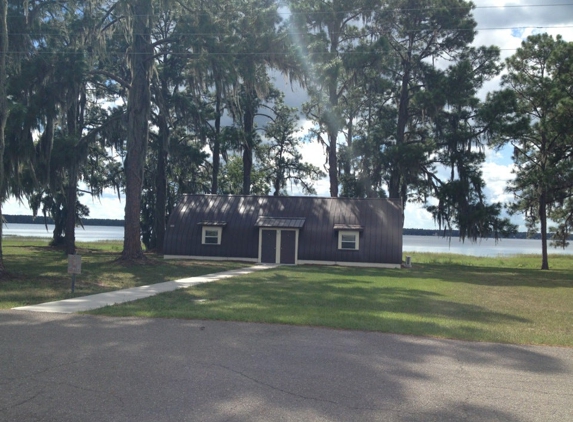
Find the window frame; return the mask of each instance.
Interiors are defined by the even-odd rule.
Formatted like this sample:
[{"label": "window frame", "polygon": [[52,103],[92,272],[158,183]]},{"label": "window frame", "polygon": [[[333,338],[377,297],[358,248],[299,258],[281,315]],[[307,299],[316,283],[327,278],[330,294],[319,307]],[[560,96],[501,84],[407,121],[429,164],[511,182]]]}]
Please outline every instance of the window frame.
[{"label": "window frame", "polygon": [[[202,235],[201,237],[202,241],[202,245],[221,245],[222,235],[222,227],[220,226],[213,226],[205,225],[203,226],[202,227]],[[217,238],[217,243],[210,242],[206,242],[207,237],[214,240],[215,236],[211,235],[207,236],[207,231],[213,231],[217,233],[216,240]]]},{"label": "window frame", "polygon": [[[339,250],[350,251],[358,251],[360,246],[359,245],[360,231],[354,230],[339,230],[338,233],[338,248]],[[348,235],[353,235],[355,240],[354,241],[354,248],[348,248],[342,247],[343,242],[344,243],[349,243],[349,241],[343,241],[343,236],[347,236]]]}]

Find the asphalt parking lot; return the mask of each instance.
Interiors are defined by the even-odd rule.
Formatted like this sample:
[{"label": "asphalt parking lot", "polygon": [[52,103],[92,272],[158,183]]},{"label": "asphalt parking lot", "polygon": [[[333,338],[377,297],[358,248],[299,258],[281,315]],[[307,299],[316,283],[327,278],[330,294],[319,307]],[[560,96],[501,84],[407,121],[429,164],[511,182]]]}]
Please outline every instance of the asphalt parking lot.
[{"label": "asphalt parking lot", "polygon": [[530,347],[421,338],[386,334],[276,325],[199,321],[98,317],[86,315],[0,311],[0,421],[389,421],[573,421],[573,348]]}]

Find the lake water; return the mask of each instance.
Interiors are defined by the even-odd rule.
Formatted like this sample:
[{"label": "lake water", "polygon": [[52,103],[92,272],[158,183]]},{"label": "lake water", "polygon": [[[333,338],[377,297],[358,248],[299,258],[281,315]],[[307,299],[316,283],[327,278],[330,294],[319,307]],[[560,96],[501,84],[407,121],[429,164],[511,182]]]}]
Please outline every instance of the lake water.
[{"label": "lake water", "polygon": [[[124,228],[121,226],[85,226],[84,228],[78,227],[75,232],[76,241],[89,241],[112,240],[122,240],[124,236]],[[3,229],[3,236],[44,237],[51,238],[55,226],[49,224],[47,231],[45,226],[40,224],[25,224],[5,223]]]},{"label": "lake water", "polygon": [[[503,239],[497,243],[492,239],[482,240],[476,243],[468,241],[461,243],[458,238],[449,239],[435,236],[418,236],[404,235],[403,240],[403,252],[423,252],[452,253],[476,256],[491,256],[525,254],[541,254],[541,241],[530,239]],[[113,226],[85,226],[84,228],[78,227],[76,231],[76,241],[123,240],[124,232],[123,227]],[[3,236],[52,237],[53,225],[48,225],[48,231],[44,225],[34,224],[14,224],[10,223],[4,225]],[[549,248],[549,254],[566,254],[573,255],[573,249],[570,245],[566,250]]]},{"label": "lake water", "polygon": [[[458,238],[449,239],[436,236],[413,236],[405,235],[403,238],[403,250],[405,253],[410,252],[422,252],[451,253],[475,256],[492,256],[526,254],[536,254],[541,255],[541,239],[502,239],[496,243],[494,239],[486,239],[473,243],[470,241],[461,242]],[[565,249],[548,247],[548,253],[553,254],[573,254],[573,248],[570,246]]]}]

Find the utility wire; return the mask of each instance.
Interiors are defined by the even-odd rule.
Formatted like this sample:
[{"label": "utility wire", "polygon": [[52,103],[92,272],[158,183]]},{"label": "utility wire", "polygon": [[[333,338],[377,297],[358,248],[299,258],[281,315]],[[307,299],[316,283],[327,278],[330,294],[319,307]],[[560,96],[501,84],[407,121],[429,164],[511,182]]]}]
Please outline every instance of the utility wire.
[{"label": "utility wire", "polygon": [[[543,26],[527,25],[516,25],[518,26],[500,27],[489,27],[481,28],[479,27],[466,29],[462,28],[440,28],[439,31],[446,31],[444,32],[453,31],[493,31],[502,30],[525,29],[569,29],[573,28],[573,25],[547,25]],[[214,37],[220,35],[226,35],[225,33],[217,32],[178,32],[176,36],[195,36]],[[53,35],[58,35],[59,33],[40,32],[36,33],[28,33],[10,32],[9,36],[19,35],[22,36],[27,35],[33,37],[43,37]],[[290,35],[306,35],[306,32],[289,32]],[[414,30],[416,29],[403,32],[414,33],[428,31],[429,30]],[[231,33],[230,37],[235,35],[238,33]],[[133,34],[137,36],[142,34]]]},{"label": "utility wire", "polygon": [[[573,7],[573,2],[571,3],[559,3],[541,4],[519,5],[505,5],[501,6],[497,5],[474,6],[471,10],[487,9],[492,10],[496,9],[501,10],[505,9],[528,8],[555,7]],[[444,8],[438,7],[427,7],[405,8],[393,8],[383,7],[379,9],[360,10],[361,13],[370,13],[378,11],[393,11],[401,12],[440,10]],[[291,16],[291,15],[306,14],[309,12],[283,11],[272,10],[268,12],[272,14]],[[129,15],[135,17],[160,17],[164,14],[147,14],[145,15]],[[345,14],[356,13],[356,10],[337,10],[336,13]],[[326,14],[332,14],[332,10],[322,12],[316,11],[311,12],[313,15]],[[447,8],[446,10],[451,10],[466,9],[467,7],[460,6]],[[23,14],[8,14],[7,17],[11,18],[16,17],[23,17]],[[211,13],[198,11],[195,16],[208,15]],[[283,8],[288,7],[288,5],[283,6],[278,6]],[[184,12],[182,10],[182,13],[188,14],[188,11]],[[241,10],[234,10],[239,12]]]},{"label": "utility wire", "polygon": [[[282,51],[274,51],[272,52],[169,52],[168,56],[186,56],[190,58],[194,58],[220,56],[222,57],[227,56],[245,57],[246,56],[263,56],[267,57],[286,56],[293,56],[298,54],[291,51],[280,52]],[[337,54],[326,52],[308,52],[307,55],[312,57],[323,56],[335,56],[337,57],[358,55],[365,55],[368,53],[352,51],[350,51]],[[63,52],[35,51],[32,56],[44,56],[65,55],[69,56],[76,55],[84,56],[86,52]],[[148,53],[130,53],[123,51],[111,51],[107,50],[106,54],[114,55],[114,57],[144,55]],[[499,51],[517,51],[517,48],[498,48]],[[26,54],[26,53],[10,52],[6,55],[15,55]]]}]

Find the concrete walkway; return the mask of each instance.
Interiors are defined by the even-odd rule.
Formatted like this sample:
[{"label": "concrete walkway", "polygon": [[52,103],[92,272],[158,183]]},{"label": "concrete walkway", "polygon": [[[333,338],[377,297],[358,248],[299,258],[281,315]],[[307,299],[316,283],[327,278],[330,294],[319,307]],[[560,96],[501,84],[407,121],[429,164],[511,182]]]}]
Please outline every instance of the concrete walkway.
[{"label": "concrete walkway", "polygon": [[260,264],[254,266],[217,273],[148,285],[121,290],[86,296],[34,305],[12,308],[16,310],[39,312],[62,313],[73,313],[91,310],[107,306],[136,300],[149,297],[161,293],[171,291],[181,288],[186,288],[194,285],[216,281],[240,275],[249,274],[256,271],[271,268],[277,265],[267,264]]}]

